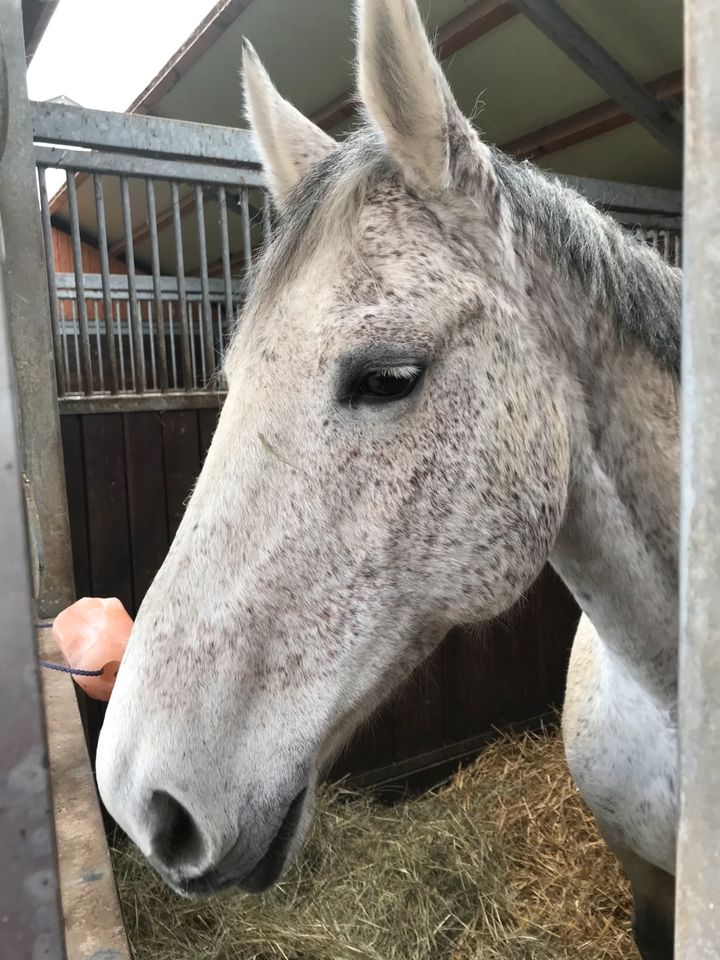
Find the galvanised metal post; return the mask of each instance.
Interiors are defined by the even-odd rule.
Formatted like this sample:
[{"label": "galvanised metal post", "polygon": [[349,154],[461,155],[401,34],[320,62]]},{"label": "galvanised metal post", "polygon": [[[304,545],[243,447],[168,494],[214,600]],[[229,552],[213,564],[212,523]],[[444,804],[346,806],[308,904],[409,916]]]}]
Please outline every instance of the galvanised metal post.
[{"label": "galvanised metal post", "polygon": [[74,599],[73,571],[53,353],[53,340],[33,148],[30,105],[27,98],[26,71],[20,0],[0,0],[0,30],[4,44],[8,95],[1,109],[7,130],[4,153],[0,161],[0,210],[6,243],[5,275],[9,336],[16,378],[22,463],[31,527],[32,558],[35,569],[40,617],[51,617]]},{"label": "galvanised metal post", "polygon": [[720,3],[716,0],[686,0],[685,195],[682,414],[682,477],[680,567],[680,816],[676,918],[676,957],[680,960],[718,960],[720,953],[720,234]]},{"label": "galvanised metal post", "polygon": [[[16,388],[9,334],[10,315],[6,288],[5,255],[15,238],[0,215],[0,624],[0,841],[2,864],[0,871],[0,957],[21,960],[61,960],[65,957],[63,924],[61,916],[45,731],[38,668],[28,544],[23,498],[17,417]],[[19,28],[20,3],[13,4],[13,20],[7,20],[7,3],[0,4],[0,141],[0,175],[5,176],[8,154],[3,155],[12,126],[8,111],[8,75],[4,53],[8,25]]]}]

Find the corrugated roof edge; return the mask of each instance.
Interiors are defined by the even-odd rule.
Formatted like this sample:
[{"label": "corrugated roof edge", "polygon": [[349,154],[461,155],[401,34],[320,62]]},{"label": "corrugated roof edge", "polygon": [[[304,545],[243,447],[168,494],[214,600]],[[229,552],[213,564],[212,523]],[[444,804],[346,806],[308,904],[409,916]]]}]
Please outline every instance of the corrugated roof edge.
[{"label": "corrugated roof edge", "polygon": [[127,108],[126,113],[145,113],[158,103],[175,85],[178,81],[222,35],[228,26],[232,24],[243,11],[249,7],[253,0],[219,0],[189,37],[166,63],[146,87]]}]

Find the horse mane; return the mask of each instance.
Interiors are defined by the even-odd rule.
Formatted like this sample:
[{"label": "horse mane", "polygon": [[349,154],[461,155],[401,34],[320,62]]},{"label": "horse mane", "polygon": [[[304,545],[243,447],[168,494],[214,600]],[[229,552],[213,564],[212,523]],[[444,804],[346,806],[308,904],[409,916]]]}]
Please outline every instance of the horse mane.
[{"label": "horse mane", "polygon": [[[610,215],[604,214],[571,188],[527,162],[520,163],[492,147],[490,155],[510,217],[511,226],[523,243],[548,254],[555,270],[569,278],[576,277],[589,298],[614,317],[620,342],[634,341],[643,343],[659,364],[679,379],[680,363],[682,272],[666,263],[657,252],[624,229]],[[309,251],[322,239],[326,243],[342,231],[347,231],[354,214],[373,185],[396,171],[381,140],[370,125],[355,131],[334,151],[327,155],[299,182],[278,225],[276,234],[248,279],[259,303],[299,271]]]},{"label": "horse mane", "polygon": [[620,342],[634,341],[643,343],[659,364],[680,379],[682,271],[670,265],[651,247],[625,230],[611,216],[600,211],[574,190],[555,177],[546,174],[528,162],[518,162],[494,148],[492,154],[494,168],[516,229],[526,243],[539,246],[550,258],[554,269],[567,277],[575,276],[590,299],[614,316]]}]

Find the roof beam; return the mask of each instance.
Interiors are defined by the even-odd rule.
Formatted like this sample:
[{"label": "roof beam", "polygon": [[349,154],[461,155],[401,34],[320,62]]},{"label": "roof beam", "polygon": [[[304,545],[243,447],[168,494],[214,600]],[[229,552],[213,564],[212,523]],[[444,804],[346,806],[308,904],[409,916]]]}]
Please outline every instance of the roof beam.
[{"label": "roof beam", "polygon": [[[435,50],[439,60],[445,59],[515,16],[518,12],[508,0],[478,0],[467,9],[439,28],[435,40]],[[312,114],[311,119],[322,128],[328,130],[336,126],[356,113],[358,104],[352,91],[346,90]]]},{"label": "roof beam", "polygon": [[162,99],[217,40],[221,38],[226,30],[254,0],[219,0],[181,47],[172,56],[148,85],[127,108],[127,113],[140,113],[148,111]]},{"label": "roof beam", "polygon": [[682,153],[682,124],[673,116],[669,108],[661,103],[614,59],[574,20],[563,10],[555,0],[513,0],[514,6],[521,12],[580,68],[653,135],[657,140],[674,153]]},{"label": "roof beam", "polygon": [[[555,122],[536,129],[501,145],[502,150],[518,159],[535,159],[546,156],[605,133],[633,123],[636,119],[614,100],[607,100]],[[683,96],[683,70],[677,70],[659,77],[647,84],[646,89],[661,102],[676,106]]]}]

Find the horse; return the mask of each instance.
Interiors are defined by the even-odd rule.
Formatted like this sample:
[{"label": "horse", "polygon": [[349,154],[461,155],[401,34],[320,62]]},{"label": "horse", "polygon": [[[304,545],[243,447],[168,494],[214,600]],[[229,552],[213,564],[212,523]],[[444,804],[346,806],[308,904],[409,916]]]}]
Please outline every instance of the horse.
[{"label": "horse", "polygon": [[97,755],[97,783],[106,808],[174,891],[192,897],[234,886],[259,892],[275,882],[298,852],[311,822],[318,774],[369,712],[428,655],[453,624],[485,621],[514,605],[549,560],[585,612],[572,653],[563,726],[568,761],[577,786],[632,882],[636,942],[644,960],[671,959],[676,831],[678,471],[678,401],[681,274],[563,183],[488,146],[456,105],[412,0],[359,0],[358,95],[364,117],[357,129],[338,144],[281,97],[249,43],[243,49],[245,103],[280,222],[256,266],[225,363],[227,394],[209,452],[169,553],[141,605],[103,725]]}]

